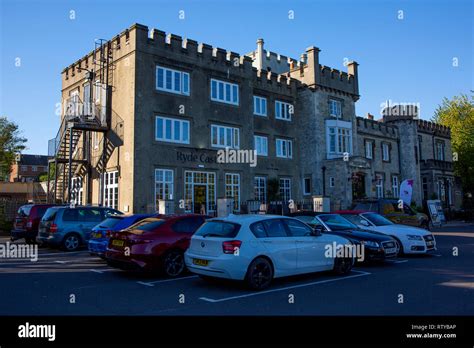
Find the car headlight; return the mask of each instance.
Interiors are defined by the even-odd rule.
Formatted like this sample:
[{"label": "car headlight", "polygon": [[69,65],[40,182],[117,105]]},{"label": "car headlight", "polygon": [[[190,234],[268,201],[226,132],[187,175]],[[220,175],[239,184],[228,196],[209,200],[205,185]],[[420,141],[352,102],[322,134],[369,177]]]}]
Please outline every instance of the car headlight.
[{"label": "car headlight", "polygon": [[379,243],[372,241],[362,241],[362,244],[366,245],[365,246],[377,248],[380,246]]},{"label": "car headlight", "polygon": [[407,235],[407,238],[410,240],[420,240],[420,241],[424,239],[421,236],[417,235]]}]

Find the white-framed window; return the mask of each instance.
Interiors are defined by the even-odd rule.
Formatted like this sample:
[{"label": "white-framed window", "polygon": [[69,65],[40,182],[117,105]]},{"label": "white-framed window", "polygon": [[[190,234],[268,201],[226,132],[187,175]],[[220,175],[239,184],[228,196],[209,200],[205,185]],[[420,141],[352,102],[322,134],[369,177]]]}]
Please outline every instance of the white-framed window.
[{"label": "white-framed window", "polygon": [[218,125],[212,124],[211,127],[211,146],[214,147],[224,148],[227,147],[237,149],[239,148],[239,128]]},{"label": "white-framed window", "polygon": [[393,197],[398,198],[399,196],[399,183],[398,176],[392,176],[392,185]]},{"label": "white-framed window", "polygon": [[267,116],[267,99],[263,97],[257,96],[253,96],[254,106],[254,115],[263,116]]},{"label": "white-framed window", "polygon": [[92,111],[91,98],[91,84],[88,82],[83,85],[83,96],[84,114],[87,115],[91,115]]},{"label": "white-framed window", "polygon": [[369,140],[366,140],[365,143],[365,157],[368,159],[373,159],[373,141]]},{"label": "white-framed window", "polygon": [[383,198],[384,196],[384,184],[383,175],[379,174],[376,174],[376,197],[379,198]]},{"label": "white-framed window", "polygon": [[37,172],[37,166],[32,166],[32,170],[33,172]]},{"label": "white-framed window", "polygon": [[238,84],[235,84],[215,79],[211,79],[211,100],[230,104],[235,105],[239,105],[239,88]]},{"label": "white-framed window", "polygon": [[444,161],[445,159],[445,143],[442,141],[437,141],[435,142],[436,154],[436,160]]},{"label": "white-framed window", "polygon": [[158,200],[173,200],[174,182],[173,178],[174,174],[173,170],[169,169],[155,169],[155,209],[158,209]]},{"label": "white-framed window", "polygon": [[28,167],[24,165],[20,166],[20,168],[21,172],[25,172],[28,171]]},{"label": "white-framed window", "polygon": [[306,195],[310,195],[312,190],[311,187],[311,179],[310,177],[306,177],[304,178],[303,179],[303,194]]},{"label": "white-framed window", "polygon": [[385,143],[382,143],[382,160],[388,162],[390,161],[390,149],[389,144]]},{"label": "white-framed window", "polygon": [[189,122],[190,121],[160,116],[156,116],[156,127],[155,140],[175,143],[190,144],[190,131]]},{"label": "white-framed window", "polygon": [[261,203],[266,203],[266,177],[260,176],[256,176],[254,179],[254,198]]},{"label": "white-framed window", "polygon": [[99,133],[97,132],[93,132],[92,135],[92,145],[94,150],[98,150],[99,148],[99,141],[100,141],[99,137]]},{"label": "white-framed window", "polygon": [[292,158],[292,140],[284,139],[276,139],[276,153],[277,157],[284,158]]},{"label": "white-framed window", "polygon": [[345,128],[329,127],[330,149],[330,153],[340,154],[347,153],[351,153],[351,130]]},{"label": "white-framed window", "polygon": [[279,181],[279,192],[280,196],[284,203],[288,203],[291,199],[291,179],[289,178],[280,178]]},{"label": "white-framed window", "polygon": [[109,207],[114,209],[118,209],[118,197],[119,193],[118,180],[119,180],[118,175],[118,171],[112,171],[104,173],[104,206]]},{"label": "white-framed window", "polygon": [[101,80],[96,80],[94,84],[94,101],[96,104],[100,104],[101,100],[102,90],[102,85],[100,81]]},{"label": "white-framed window", "polygon": [[335,179],[334,177],[330,177],[329,180],[329,186],[332,187],[330,188],[335,187]]},{"label": "white-framed window", "polygon": [[83,203],[83,184],[82,177],[72,177],[71,180],[71,201],[76,205],[82,205]]},{"label": "white-framed window", "polygon": [[263,156],[267,156],[268,154],[268,138],[265,136],[254,135],[254,142],[255,150],[257,151],[257,155]]},{"label": "white-framed window", "polygon": [[294,108],[292,104],[285,102],[277,100],[275,102],[275,118],[280,120],[291,121],[292,114],[294,113]]},{"label": "white-framed window", "polygon": [[347,153],[350,155],[352,152],[352,124],[351,122],[336,120],[326,120],[326,128],[327,150],[327,155],[328,159],[340,157]]},{"label": "white-framed window", "polygon": [[341,118],[342,114],[342,106],[341,101],[333,99],[330,99],[329,102],[329,110],[330,116],[338,118]]},{"label": "white-framed window", "polygon": [[189,96],[190,92],[190,77],[189,73],[177,70],[167,68],[160,66],[156,66],[156,89],[162,91]]},{"label": "white-framed window", "polygon": [[233,198],[234,200],[234,211],[240,211],[240,174],[234,173],[225,173],[225,197],[228,198]]}]

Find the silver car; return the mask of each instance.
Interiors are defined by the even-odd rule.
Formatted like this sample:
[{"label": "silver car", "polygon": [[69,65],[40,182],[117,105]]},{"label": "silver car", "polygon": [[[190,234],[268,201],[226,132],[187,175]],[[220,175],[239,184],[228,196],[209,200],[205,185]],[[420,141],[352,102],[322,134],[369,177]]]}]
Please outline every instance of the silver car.
[{"label": "silver car", "polygon": [[111,208],[105,207],[79,206],[74,208],[61,206],[62,207],[53,207],[48,209],[42,219],[39,225],[38,235],[36,239],[39,244],[55,247],[60,247],[67,251],[73,251],[78,249],[81,245],[85,245],[88,241],[92,230],[95,226],[106,218],[111,215],[122,215],[123,213],[117,210]]}]

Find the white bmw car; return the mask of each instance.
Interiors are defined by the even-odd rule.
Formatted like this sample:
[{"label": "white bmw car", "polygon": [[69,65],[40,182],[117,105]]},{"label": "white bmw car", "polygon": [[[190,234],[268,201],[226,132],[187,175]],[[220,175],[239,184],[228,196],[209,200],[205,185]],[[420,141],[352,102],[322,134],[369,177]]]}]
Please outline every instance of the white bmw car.
[{"label": "white bmw car", "polygon": [[354,263],[354,257],[346,254],[327,254],[331,247],[337,245],[344,248],[352,244],[346,239],[335,235],[323,234],[304,223],[296,219],[288,217],[267,215],[231,215],[225,218],[216,218],[208,220],[197,231],[192,237],[190,245],[185,254],[185,262],[190,271],[199,275],[203,278],[225,278],[237,280],[245,280],[252,289],[259,290],[269,286],[273,278],[322,271],[333,270],[338,274],[349,273]]},{"label": "white bmw car", "polygon": [[396,239],[400,245],[400,254],[421,254],[434,251],[436,250],[436,241],[432,233],[425,229],[399,224],[395,224],[381,215],[372,212],[354,213],[348,211],[340,214],[355,224],[364,229],[370,230],[386,234]]}]

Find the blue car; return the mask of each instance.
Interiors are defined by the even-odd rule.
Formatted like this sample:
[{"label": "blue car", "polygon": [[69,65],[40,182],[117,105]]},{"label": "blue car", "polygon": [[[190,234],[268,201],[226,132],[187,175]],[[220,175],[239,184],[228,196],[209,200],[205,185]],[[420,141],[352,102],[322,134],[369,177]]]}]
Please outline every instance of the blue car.
[{"label": "blue car", "polygon": [[98,256],[104,258],[108,243],[111,232],[119,231],[128,227],[146,218],[154,216],[153,214],[136,214],[127,216],[122,215],[110,216],[92,229],[92,232],[88,244],[88,248],[91,255]]}]

